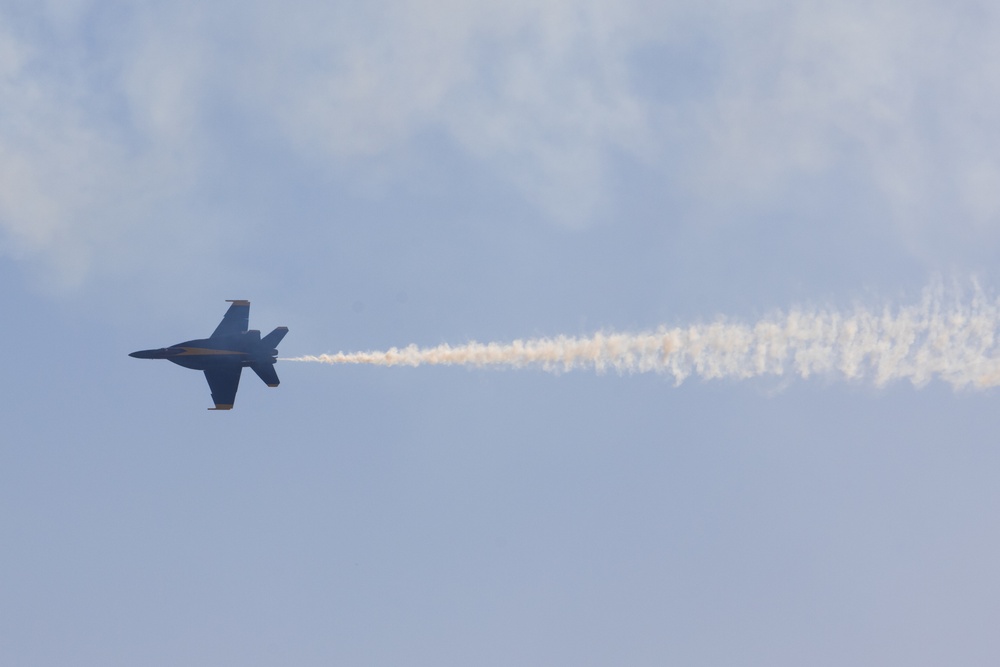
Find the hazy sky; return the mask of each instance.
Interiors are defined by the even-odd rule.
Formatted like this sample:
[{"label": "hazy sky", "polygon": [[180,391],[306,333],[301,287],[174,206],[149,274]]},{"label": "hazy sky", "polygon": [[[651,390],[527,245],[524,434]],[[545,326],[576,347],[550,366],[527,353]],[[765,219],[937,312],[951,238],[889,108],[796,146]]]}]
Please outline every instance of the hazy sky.
[{"label": "hazy sky", "polygon": [[1000,657],[1000,547],[996,392],[818,377],[684,382],[656,374],[321,366],[279,362],[277,390],[246,374],[233,412],[216,413],[202,374],[126,354],[211,334],[231,299],[250,299],[252,328],[288,327],[283,356],[652,328],[717,321],[751,322],[794,307],[845,309],[917,302],[927,284],[978,281],[989,294],[1000,281],[1000,11],[984,2],[492,2],[156,2],[0,0],[0,302],[7,362],[0,455],[0,663],[41,665],[611,665],[995,665]]}]

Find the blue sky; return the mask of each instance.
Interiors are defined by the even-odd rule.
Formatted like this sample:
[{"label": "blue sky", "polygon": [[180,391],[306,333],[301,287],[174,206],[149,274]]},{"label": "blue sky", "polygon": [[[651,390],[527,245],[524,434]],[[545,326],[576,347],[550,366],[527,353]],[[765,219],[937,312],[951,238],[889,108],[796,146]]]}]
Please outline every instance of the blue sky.
[{"label": "blue sky", "polygon": [[168,363],[131,360],[127,353],[210,334],[230,299],[250,299],[253,328],[290,327],[282,355],[649,329],[725,319],[748,322],[794,306],[845,308],[914,302],[936,277],[997,285],[1000,185],[998,12],[985,2],[786,3],[501,2],[221,3],[0,0],[0,296],[8,356],[0,466],[0,661],[12,664],[635,664],[996,664],[1000,550],[996,392],[811,378],[671,382],[666,376],[448,368],[378,368],[279,363],[277,390],[246,376],[232,413],[214,413],[204,378]]}]

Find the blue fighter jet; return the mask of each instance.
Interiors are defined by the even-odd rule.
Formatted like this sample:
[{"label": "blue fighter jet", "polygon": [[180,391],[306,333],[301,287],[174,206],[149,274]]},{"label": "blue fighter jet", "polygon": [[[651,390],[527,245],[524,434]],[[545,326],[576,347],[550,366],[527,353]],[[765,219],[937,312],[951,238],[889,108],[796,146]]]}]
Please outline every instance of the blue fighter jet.
[{"label": "blue fighter jet", "polygon": [[186,341],[170,347],[133,352],[128,356],[145,359],[165,359],[184,367],[204,371],[215,405],[211,410],[231,410],[234,404],[242,369],[248,366],[270,387],[278,387],[279,381],[274,366],[278,352],[276,348],[288,331],[287,327],[279,326],[262,339],[259,330],[248,330],[250,301],[244,300],[226,300],[231,304],[222,321],[209,338]]}]

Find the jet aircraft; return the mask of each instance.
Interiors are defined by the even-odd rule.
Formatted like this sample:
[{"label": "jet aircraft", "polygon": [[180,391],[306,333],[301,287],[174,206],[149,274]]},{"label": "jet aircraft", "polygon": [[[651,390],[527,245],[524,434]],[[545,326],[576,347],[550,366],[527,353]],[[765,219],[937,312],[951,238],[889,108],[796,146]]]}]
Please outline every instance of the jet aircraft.
[{"label": "jet aircraft", "polygon": [[226,300],[231,304],[222,321],[209,338],[186,341],[166,348],[143,350],[131,353],[131,357],[146,359],[165,359],[184,367],[204,371],[215,405],[211,410],[229,410],[233,407],[243,367],[249,367],[270,387],[278,387],[279,381],[274,366],[278,352],[276,348],[289,329],[281,325],[262,338],[259,330],[248,330],[250,301],[244,300]]}]

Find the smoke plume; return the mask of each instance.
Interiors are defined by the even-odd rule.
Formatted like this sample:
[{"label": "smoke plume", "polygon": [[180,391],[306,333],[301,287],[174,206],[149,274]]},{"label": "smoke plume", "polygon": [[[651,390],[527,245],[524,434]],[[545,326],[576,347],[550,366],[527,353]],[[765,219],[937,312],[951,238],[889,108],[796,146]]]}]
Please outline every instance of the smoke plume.
[{"label": "smoke plume", "polygon": [[365,364],[387,366],[456,365],[477,368],[537,368],[558,373],[580,369],[624,374],[653,372],[668,375],[678,384],[690,377],[742,379],[765,376],[825,377],[872,381],[878,386],[903,378],[920,387],[936,378],[958,387],[991,387],[1000,384],[1000,352],[997,348],[1000,303],[977,288],[963,296],[946,297],[941,288],[927,289],[918,304],[874,310],[859,306],[845,313],[832,309],[794,309],[751,323],[721,321],[635,333],[600,333],[579,337],[566,336],[486,343],[477,342],[421,348],[415,345],[387,350],[302,356],[283,360],[332,364]]}]

